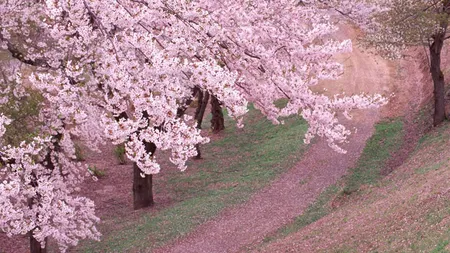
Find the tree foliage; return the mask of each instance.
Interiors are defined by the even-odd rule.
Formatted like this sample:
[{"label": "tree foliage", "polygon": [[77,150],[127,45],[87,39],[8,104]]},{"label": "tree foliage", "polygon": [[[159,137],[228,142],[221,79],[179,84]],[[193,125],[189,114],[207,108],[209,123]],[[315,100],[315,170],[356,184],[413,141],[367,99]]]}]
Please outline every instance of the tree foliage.
[{"label": "tree foliage", "polygon": [[433,80],[434,90],[435,109],[433,122],[434,126],[440,124],[445,118],[445,86],[444,75],[441,68],[441,53],[445,45],[444,41],[449,38],[447,32],[450,15],[450,1],[446,0],[357,0],[353,1],[345,0],[335,0],[323,5],[334,9],[360,26],[364,32],[364,36],[361,39],[362,44],[380,54],[389,58],[398,58],[403,57],[406,49],[412,47],[425,47],[428,52],[428,59],[430,72]]},{"label": "tree foliage", "polygon": [[[15,146],[2,146],[0,153],[2,164],[0,190],[0,228],[10,235],[31,232],[33,237],[43,244],[48,236],[56,239],[62,250],[86,237],[98,239],[99,235],[95,228],[94,204],[89,199],[75,195],[87,169],[75,161],[75,148],[72,140],[75,136],[93,150],[109,139],[116,145],[124,143],[127,157],[140,169],[142,176],[158,173],[160,169],[158,158],[154,153],[155,148],[171,151],[170,161],[184,171],[188,159],[196,155],[196,145],[208,142],[190,115],[177,116],[178,109],[193,98],[193,90],[207,91],[226,107],[229,115],[237,120],[240,126],[249,101],[276,124],[289,115],[301,115],[310,125],[304,141],[308,142],[315,136],[326,138],[330,147],[340,152],[346,152],[338,145],[346,140],[350,132],[337,121],[336,113],[341,112],[347,115],[352,109],[377,107],[386,103],[384,97],[360,95],[348,97],[337,95],[333,99],[314,92],[309,88],[326,79],[336,79],[343,73],[343,67],[333,59],[334,54],[351,51],[351,42],[332,40],[332,34],[338,30],[324,10],[315,5],[306,6],[296,1],[284,0],[270,1],[226,0],[222,1],[134,0],[101,1],[89,0],[73,1],[57,0],[37,1],[17,0],[0,2],[0,44],[12,58],[1,65],[9,73],[0,87],[6,91],[11,87],[11,82],[17,83],[12,93],[14,98],[27,97],[26,86],[43,97],[37,106],[39,110],[35,125],[39,127],[36,136]],[[4,132],[12,116],[5,111],[0,122],[0,132]],[[280,109],[274,103],[281,98],[288,98],[288,104]],[[21,74],[26,65],[28,73],[26,77]]]}]

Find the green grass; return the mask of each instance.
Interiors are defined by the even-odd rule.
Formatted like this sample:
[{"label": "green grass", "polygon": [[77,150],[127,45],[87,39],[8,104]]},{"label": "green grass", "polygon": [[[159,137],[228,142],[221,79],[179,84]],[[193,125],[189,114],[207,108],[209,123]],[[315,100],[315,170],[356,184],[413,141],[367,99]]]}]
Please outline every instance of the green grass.
[{"label": "green grass", "polygon": [[28,96],[21,98],[16,98],[10,91],[10,94],[6,94],[8,97],[7,103],[0,105],[0,113],[4,114],[12,120],[11,124],[5,126],[6,131],[3,137],[5,144],[9,144],[17,147],[22,141],[29,142],[38,135],[41,126],[36,123],[42,105],[43,99],[42,95],[37,92],[30,89],[27,89]]},{"label": "green grass", "polygon": [[450,234],[450,229],[440,229],[440,223],[446,218],[450,215],[450,201],[446,200],[445,199],[444,203],[438,203],[429,210],[426,215],[422,216],[419,221],[425,226],[419,231],[417,231],[417,235],[414,237],[410,237],[410,234],[405,233],[397,235],[397,240],[407,240],[411,242],[411,245],[408,247],[414,252],[425,252],[442,253],[446,253],[450,252],[448,249]]},{"label": "green grass", "polygon": [[82,148],[79,144],[75,144],[75,153],[76,161],[85,161],[85,157],[84,152]]},{"label": "green grass", "polygon": [[298,217],[291,223],[281,228],[273,234],[269,235],[264,239],[264,243],[268,243],[277,239],[285,237],[295,232],[329,214],[332,210],[329,202],[341,192],[348,193],[356,191],[362,184],[375,184],[381,177],[380,171],[390,158],[392,154],[400,148],[403,136],[403,122],[399,119],[394,120],[379,122],[375,127],[375,132],[372,137],[368,140],[361,156],[358,161],[357,166],[349,170],[348,176],[341,181],[329,187],[319,195],[315,202],[308,207],[303,214]]},{"label": "green grass", "polygon": [[104,178],[102,177],[106,176],[106,172],[105,171],[100,169],[95,166],[89,166],[88,169],[89,172],[94,176],[98,178]]},{"label": "green grass", "polygon": [[[197,167],[194,172],[179,173],[173,172],[169,173],[167,180],[155,180],[155,194],[163,190],[170,192],[175,204],[169,207],[151,214],[142,215],[139,219],[132,221],[124,221],[117,217],[116,231],[103,236],[101,242],[90,242],[84,245],[82,252],[115,252],[151,250],[191,231],[196,227],[220,213],[224,208],[244,202],[255,192],[266,185],[297,162],[306,148],[302,141],[307,128],[305,121],[295,118],[287,118],[284,125],[275,126],[263,118],[262,114],[251,108],[246,120],[246,128],[237,130],[234,122],[227,118],[224,138],[202,147],[205,159],[200,162],[196,161]],[[195,162],[190,162],[191,167]]]},{"label": "green grass", "polygon": [[359,252],[355,249],[351,247],[347,246],[344,246],[340,247],[340,248],[333,251],[335,253],[355,253]]},{"label": "green grass", "polygon": [[435,253],[441,253],[448,252],[450,251],[446,250],[446,246],[450,243],[448,242],[450,241],[447,240],[439,242],[437,246],[430,252]]},{"label": "green grass", "polygon": [[125,146],[124,144],[120,144],[116,146],[114,150],[114,155],[119,163],[119,164],[123,165],[126,164],[126,153]]},{"label": "green grass", "polygon": [[439,170],[439,169],[443,168],[443,164],[444,166],[450,159],[450,158],[448,158],[443,160],[442,160],[436,163],[426,166],[415,169],[415,172],[418,174],[423,174],[427,173],[431,171]]},{"label": "green grass", "polygon": [[399,150],[403,141],[403,122],[399,119],[393,119],[395,120],[384,121],[376,124],[374,134],[368,141],[358,162],[356,167],[350,170],[348,175],[345,180],[345,186],[343,191],[345,194],[349,194],[358,190],[363,185],[369,185],[377,183],[382,176],[381,171],[385,166],[387,161],[391,158],[392,154]]},{"label": "green grass", "polygon": [[427,146],[433,144],[441,144],[446,143],[448,138],[450,137],[450,132],[447,130],[450,128],[450,124],[443,124],[443,125],[439,127],[434,129],[435,130],[431,132],[427,134],[426,134],[419,139],[419,144],[415,150],[419,150],[425,146]]}]

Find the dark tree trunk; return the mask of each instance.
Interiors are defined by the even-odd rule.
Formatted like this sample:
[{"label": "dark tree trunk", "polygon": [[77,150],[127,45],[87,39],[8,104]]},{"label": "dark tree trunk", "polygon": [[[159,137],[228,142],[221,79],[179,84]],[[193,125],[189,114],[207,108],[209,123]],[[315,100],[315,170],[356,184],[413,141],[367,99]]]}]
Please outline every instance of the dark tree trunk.
[{"label": "dark tree trunk", "polygon": [[[197,127],[198,129],[202,129],[202,123],[204,116],[204,114],[210,98],[210,96],[209,92],[205,91],[201,105],[199,104],[199,112],[196,118],[197,122]],[[200,97],[199,99],[199,103],[200,103]]]},{"label": "dark tree trunk", "polygon": [[[187,109],[190,105],[192,102],[192,98],[190,98],[185,101],[184,105],[180,106],[177,110],[177,117],[179,118],[183,117]],[[194,88],[192,97],[195,97],[197,93],[199,90],[198,88]]]},{"label": "dark tree trunk", "polygon": [[223,114],[221,105],[219,101],[216,96],[213,95],[211,98],[211,111],[212,115],[211,124],[212,131],[215,133],[217,133],[225,129],[224,122],[224,116]]},{"label": "dark tree trunk", "polygon": [[[142,172],[135,162],[133,164],[133,206],[134,210],[135,210],[151,206],[154,204],[152,186],[152,175],[146,175],[143,177],[141,176]],[[144,142],[146,152],[153,155],[156,150],[156,144]],[[127,119],[128,117],[126,112],[122,112],[121,114],[114,118],[118,121],[123,118],[123,119]],[[148,118],[147,112],[144,112],[144,117]]]},{"label": "dark tree trunk", "polygon": [[[30,253],[47,253],[47,250],[45,246],[45,248],[41,248],[41,244],[32,236],[32,232],[29,233],[30,241]],[[47,239],[45,239],[45,243],[47,246]]]},{"label": "dark tree trunk", "polygon": [[[208,91],[205,91],[204,95],[202,91],[199,91],[198,102],[198,104],[197,109],[195,114],[195,118],[197,121],[197,127],[198,129],[202,129],[202,123],[204,116],[205,111],[209,101],[210,95]],[[201,155],[200,145],[198,143],[196,146],[197,156],[196,154],[195,159],[200,159],[202,158]]]},{"label": "dark tree trunk", "polygon": [[198,118],[202,107],[203,101],[203,91],[198,91],[198,96],[197,100],[198,100],[194,118],[198,121]]},{"label": "dark tree trunk", "polygon": [[435,109],[433,119],[433,125],[436,126],[443,122],[446,118],[445,113],[445,84],[444,75],[441,69],[441,54],[444,43],[446,33],[446,29],[448,25],[448,21],[446,18],[441,21],[440,26],[443,30],[432,35],[433,41],[429,48],[430,54],[430,71],[432,76],[434,87],[434,91]]},{"label": "dark tree trunk", "polygon": [[[154,204],[152,186],[152,175],[145,175],[145,177],[141,176],[142,172],[135,162],[133,164],[133,206],[135,210],[151,206]],[[147,152],[153,155],[156,150],[156,144],[144,142],[145,148]]]},{"label": "dark tree trunk", "polygon": [[[152,175],[146,175],[143,177],[141,176],[142,172],[135,162],[133,164],[133,206],[134,210],[135,210],[151,206],[154,204],[153,196],[152,179]],[[144,141],[145,149],[147,153],[155,154],[156,149],[156,144],[150,143]],[[122,112],[121,114],[114,118],[118,121],[123,118],[123,119],[127,119],[128,117],[126,112]],[[144,110],[144,117],[148,119],[148,114]]]},{"label": "dark tree trunk", "polygon": [[113,118],[117,121],[120,121],[120,119],[128,119],[127,113],[126,112],[122,112],[117,116]]}]

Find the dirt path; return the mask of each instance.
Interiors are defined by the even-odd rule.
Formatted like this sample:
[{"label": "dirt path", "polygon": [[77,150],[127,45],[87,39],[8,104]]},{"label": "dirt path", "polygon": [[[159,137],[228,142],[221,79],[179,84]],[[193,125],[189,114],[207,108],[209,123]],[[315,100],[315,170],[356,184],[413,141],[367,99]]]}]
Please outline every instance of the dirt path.
[{"label": "dirt path", "polygon": [[[203,252],[236,252],[248,245],[259,242],[268,234],[276,230],[301,214],[315,199],[324,189],[333,184],[346,173],[347,169],[355,164],[363,149],[368,138],[372,135],[375,122],[380,118],[381,110],[369,110],[356,113],[352,121],[342,121],[350,129],[358,128],[357,133],[352,135],[345,147],[348,152],[345,156],[334,152],[329,148],[324,140],[320,140],[313,144],[299,163],[265,189],[257,193],[246,203],[237,207],[226,210],[217,218],[202,225],[193,232],[165,247],[156,250],[156,252],[178,252],[183,253],[194,252],[198,253]],[[345,64],[346,72],[340,80],[326,83],[328,92],[333,93],[344,92],[348,94],[365,92],[389,94],[395,91],[394,83],[395,67],[393,63],[385,61],[378,57],[366,55],[357,49],[351,54],[343,55],[338,58]],[[339,36],[348,37],[354,37],[354,33],[351,29],[347,29]],[[320,85],[317,89],[322,89],[326,86]],[[388,109],[382,109],[390,114]],[[299,136],[299,141],[303,138]]]},{"label": "dirt path", "polygon": [[156,251],[157,252],[178,252],[182,253],[195,252],[236,252],[242,247],[262,240],[264,236],[289,222],[295,217],[301,214],[326,187],[334,183],[345,173],[347,168],[353,165],[356,161],[367,140],[371,135],[373,130],[373,125],[378,116],[377,111],[367,111],[358,115],[359,121],[353,121],[350,125],[359,127],[358,134],[352,136],[350,145],[345,145],[349,153],[344,156],[330,150],[324,140],[312,145],[305,155],[304,159],[287,173],[283,175],[268,188],[258,193],[247,203],[234,209],[225,211],[216,219],[201,226],[192,234],[170,246]]},{"label": "dirt path", "polygon": [[[428,71],[422,64],[426,56],[421,55],[420,50],[411,50],[412,59],[405,59],[400,62],[401,72],[400,78],[404,92],[400,100],[408,102],[407,97],[411,98],[408,103],[401,104],[393,104],[391,108],[405,108],[404,124],[405,134],[402,147],[397,153],[392,155],[391,159],[386,165],[384,174],[392,172],[381,185],[362,193],[360,198],[352,200],[351,204],[335,210],[330,214],[298,231],[251,252],[298,252],[300,248],[302,252],[401,252],[405,251],[420,252],[430,252],[436,247],[439,238],[447,238],[449,223],[447,206],[443,207],[449,198],[448,182],[450,177],[449,171],[442,168],[449,168],[448,160],[449,152],[446,147],[448,143],[437,142],[428,144],[416,152],[410,153],[417,147],[417,143],[423,132],[432,123],[432,110],[421,116],[426,118],[417,121],[418,111],[429,102],[432,85]],[[423,168],[429,168],[432,163],[433,170],[427,171]],[[428,217],[441,217],[437,220],[433,220]],[[447,133],[441,135],[448,136],[448,129],[443,128]],[[448,245],[444,251],[450,250]],[[442,140],[448,140],[446,136]]]}]

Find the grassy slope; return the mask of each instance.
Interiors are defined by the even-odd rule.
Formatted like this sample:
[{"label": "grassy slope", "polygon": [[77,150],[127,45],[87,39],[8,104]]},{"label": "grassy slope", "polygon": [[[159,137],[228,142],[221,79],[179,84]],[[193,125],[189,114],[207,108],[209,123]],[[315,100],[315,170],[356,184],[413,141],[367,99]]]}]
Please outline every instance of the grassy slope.
[{"label": "grassy slope", "polygon": [[300,159],[305,147],[302,143],[302,139],[307,127],[305,121],[294,118],[287,119],[285,125],[275,126],[263,118],[261,114],[252,108],[248,115],[245,129],[236,129],[233,121],[227,118],[225,137],[202,147],[205,159],[199,162],[191,162],[187,173],[171,172],[162,180],[157,179],[155,183],[156,194],[163,190],[169,192],[175,204],[151,214],[142,215],[133,221],[124,221],[117,216],[116,232],[104,235],[101,242],[90,242],[83,245],[83,252],[117,252],[145,250],[149,251],[191,231],[197,226],[219,214],[224,208],[244,202],[256,191],[266,185],[278,175],[289,168]]},{"label": "grassy slope", "polygon": [[381,170],[390,157],[391,153],[396,151],[401,147],[403,132],[403,124],[401,120],[397,119],[380,122],[375,127],[375,132],[366,145],[356,167],[350,169],[348,175],[339,182],[327,188],[305,212],[291,223],[281,228],[275,233],[268,236],[264,239],[264,245],[277,239],[285,237],[295,232],[329,214],[332,210],[330,203],[331,200],[344,194],[349,194],[357,191],[362,186],[377,184],[381,176]]},{"label": "grassy slope", "polygon": [[[313,217],[310,221],[316,222],[304,227],[308,222],[302,224],[300,231],[270,245],[266,249],[269,253],[280,248],[292,250],[299,247],[304,247],[305,252],[450,252],[450,188],[449,184],[450,178],[450,125],[447,123],[428,134],[422,138],[416,150],[404,164],[390,175],[371,187],[362,187],[355,196],[342,202],[340,206],[332,208],[336,199],[328,198],[328,201],[317,202],[317,206],[309,208],[316,211],[316,216],[306,213],[302,219]],[[355,178],[359,177],[350,176],[343,182]],[[362,163],[369,157],[362,155]],[[368,148],[372,152],[379,151]]]}]

